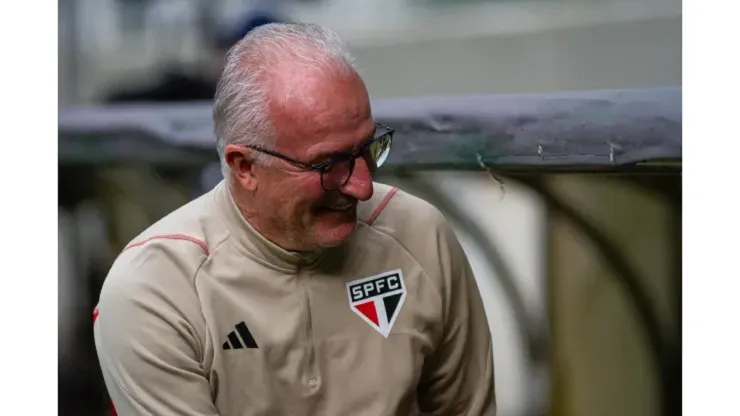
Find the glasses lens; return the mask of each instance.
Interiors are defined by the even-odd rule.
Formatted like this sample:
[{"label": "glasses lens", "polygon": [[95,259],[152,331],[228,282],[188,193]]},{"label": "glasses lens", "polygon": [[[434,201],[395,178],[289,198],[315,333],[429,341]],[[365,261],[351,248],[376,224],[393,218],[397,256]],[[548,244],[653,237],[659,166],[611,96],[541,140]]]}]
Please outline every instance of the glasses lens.
[{"label": "glasses lens", "polygon": [[370,155],[374,163],[376,169],[383,165],[388,156],[390,152],[390,147],[392,139],[392,134],[384,134],[372,143],[369,147]]},{"label": "glasses lens", "polygon": [[344,186],[352,175],[356,159],[356,157],[362,157],[366,160],[371,171],[373,171],[382,165],[389,156],[393,133],[393,131],[384,134],[371,142],[365,149],[362,155],[341,154],[333,157],[330,165],[322,173],[321,179],[323,188],[328,191],[336,190]]},{"label": "glasses lens", "polygon": [[354,163],[354,159],[350,158],[339,160],[337,160],[332,163],[327,170],[322,173],[322,184],[325,190],[335,190],[340,188],[346,184],[352,173]]}]

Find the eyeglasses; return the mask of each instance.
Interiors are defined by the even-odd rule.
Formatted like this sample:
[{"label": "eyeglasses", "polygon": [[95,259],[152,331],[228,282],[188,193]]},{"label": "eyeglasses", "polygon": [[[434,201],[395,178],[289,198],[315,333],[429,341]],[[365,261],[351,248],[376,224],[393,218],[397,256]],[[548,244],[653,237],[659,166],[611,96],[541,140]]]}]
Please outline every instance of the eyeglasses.
[{"label": "eyeglasses", "polygon": [[316,164],[305,163],[266,148],[255,145],[245,145],[250,149],[279,158],[301,168],[319,172],[321,176],[321,185],[325,191],[334,191],[346,185],[354,170],[356,159],[360,157],[364,157],[372,173],[385,162],[389,154],[392,140],[395,130],[376,121],[376,131],[373,137],[363,143],[357,151],[351,152],[337,152],[331,155],[327,161]]}]

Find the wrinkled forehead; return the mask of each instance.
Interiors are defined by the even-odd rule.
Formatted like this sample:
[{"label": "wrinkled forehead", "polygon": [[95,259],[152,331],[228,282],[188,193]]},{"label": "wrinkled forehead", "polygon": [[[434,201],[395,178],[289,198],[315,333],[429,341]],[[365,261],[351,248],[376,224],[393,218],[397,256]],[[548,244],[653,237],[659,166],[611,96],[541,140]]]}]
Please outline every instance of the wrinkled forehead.
[{"label": "wrinkled forehead", "polygon": [[350,147],[373,133],[374,125],[372,118],[369,98],[365,85],[357,73],[343,69],[320,69],[291,66],[287,65],[275,72],[269,90],[271,94],[270,109],[270,117],[277,134],[276,146],[299,151],[327,141],[336,143],[337,147],[345,144]]}]

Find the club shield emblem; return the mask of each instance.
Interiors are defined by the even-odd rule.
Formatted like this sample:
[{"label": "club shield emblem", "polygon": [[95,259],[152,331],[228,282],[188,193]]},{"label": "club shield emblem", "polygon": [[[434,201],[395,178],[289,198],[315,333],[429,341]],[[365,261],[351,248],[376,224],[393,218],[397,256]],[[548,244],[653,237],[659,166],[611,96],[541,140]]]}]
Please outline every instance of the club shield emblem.
[{"label": "club shield emblem", "polygon": [[352,281],[347,283],[347,288],[350,306],[353,311],[386,338],[388,337],[405,300],[406,294],[406,288],[403,279],[402,271],[399,269]]}]

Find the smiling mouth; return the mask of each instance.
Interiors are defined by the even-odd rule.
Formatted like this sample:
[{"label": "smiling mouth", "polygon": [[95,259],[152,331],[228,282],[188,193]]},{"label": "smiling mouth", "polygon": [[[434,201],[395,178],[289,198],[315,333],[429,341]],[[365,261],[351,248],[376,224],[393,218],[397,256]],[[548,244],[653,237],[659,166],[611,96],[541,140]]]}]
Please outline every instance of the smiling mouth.
[{"label": "smiling mouth", "polygon": [[330,206],[329,206],[324,209],[335,212],[346,212],[353,208],[355,204],[349,203],[346,204]]}]

